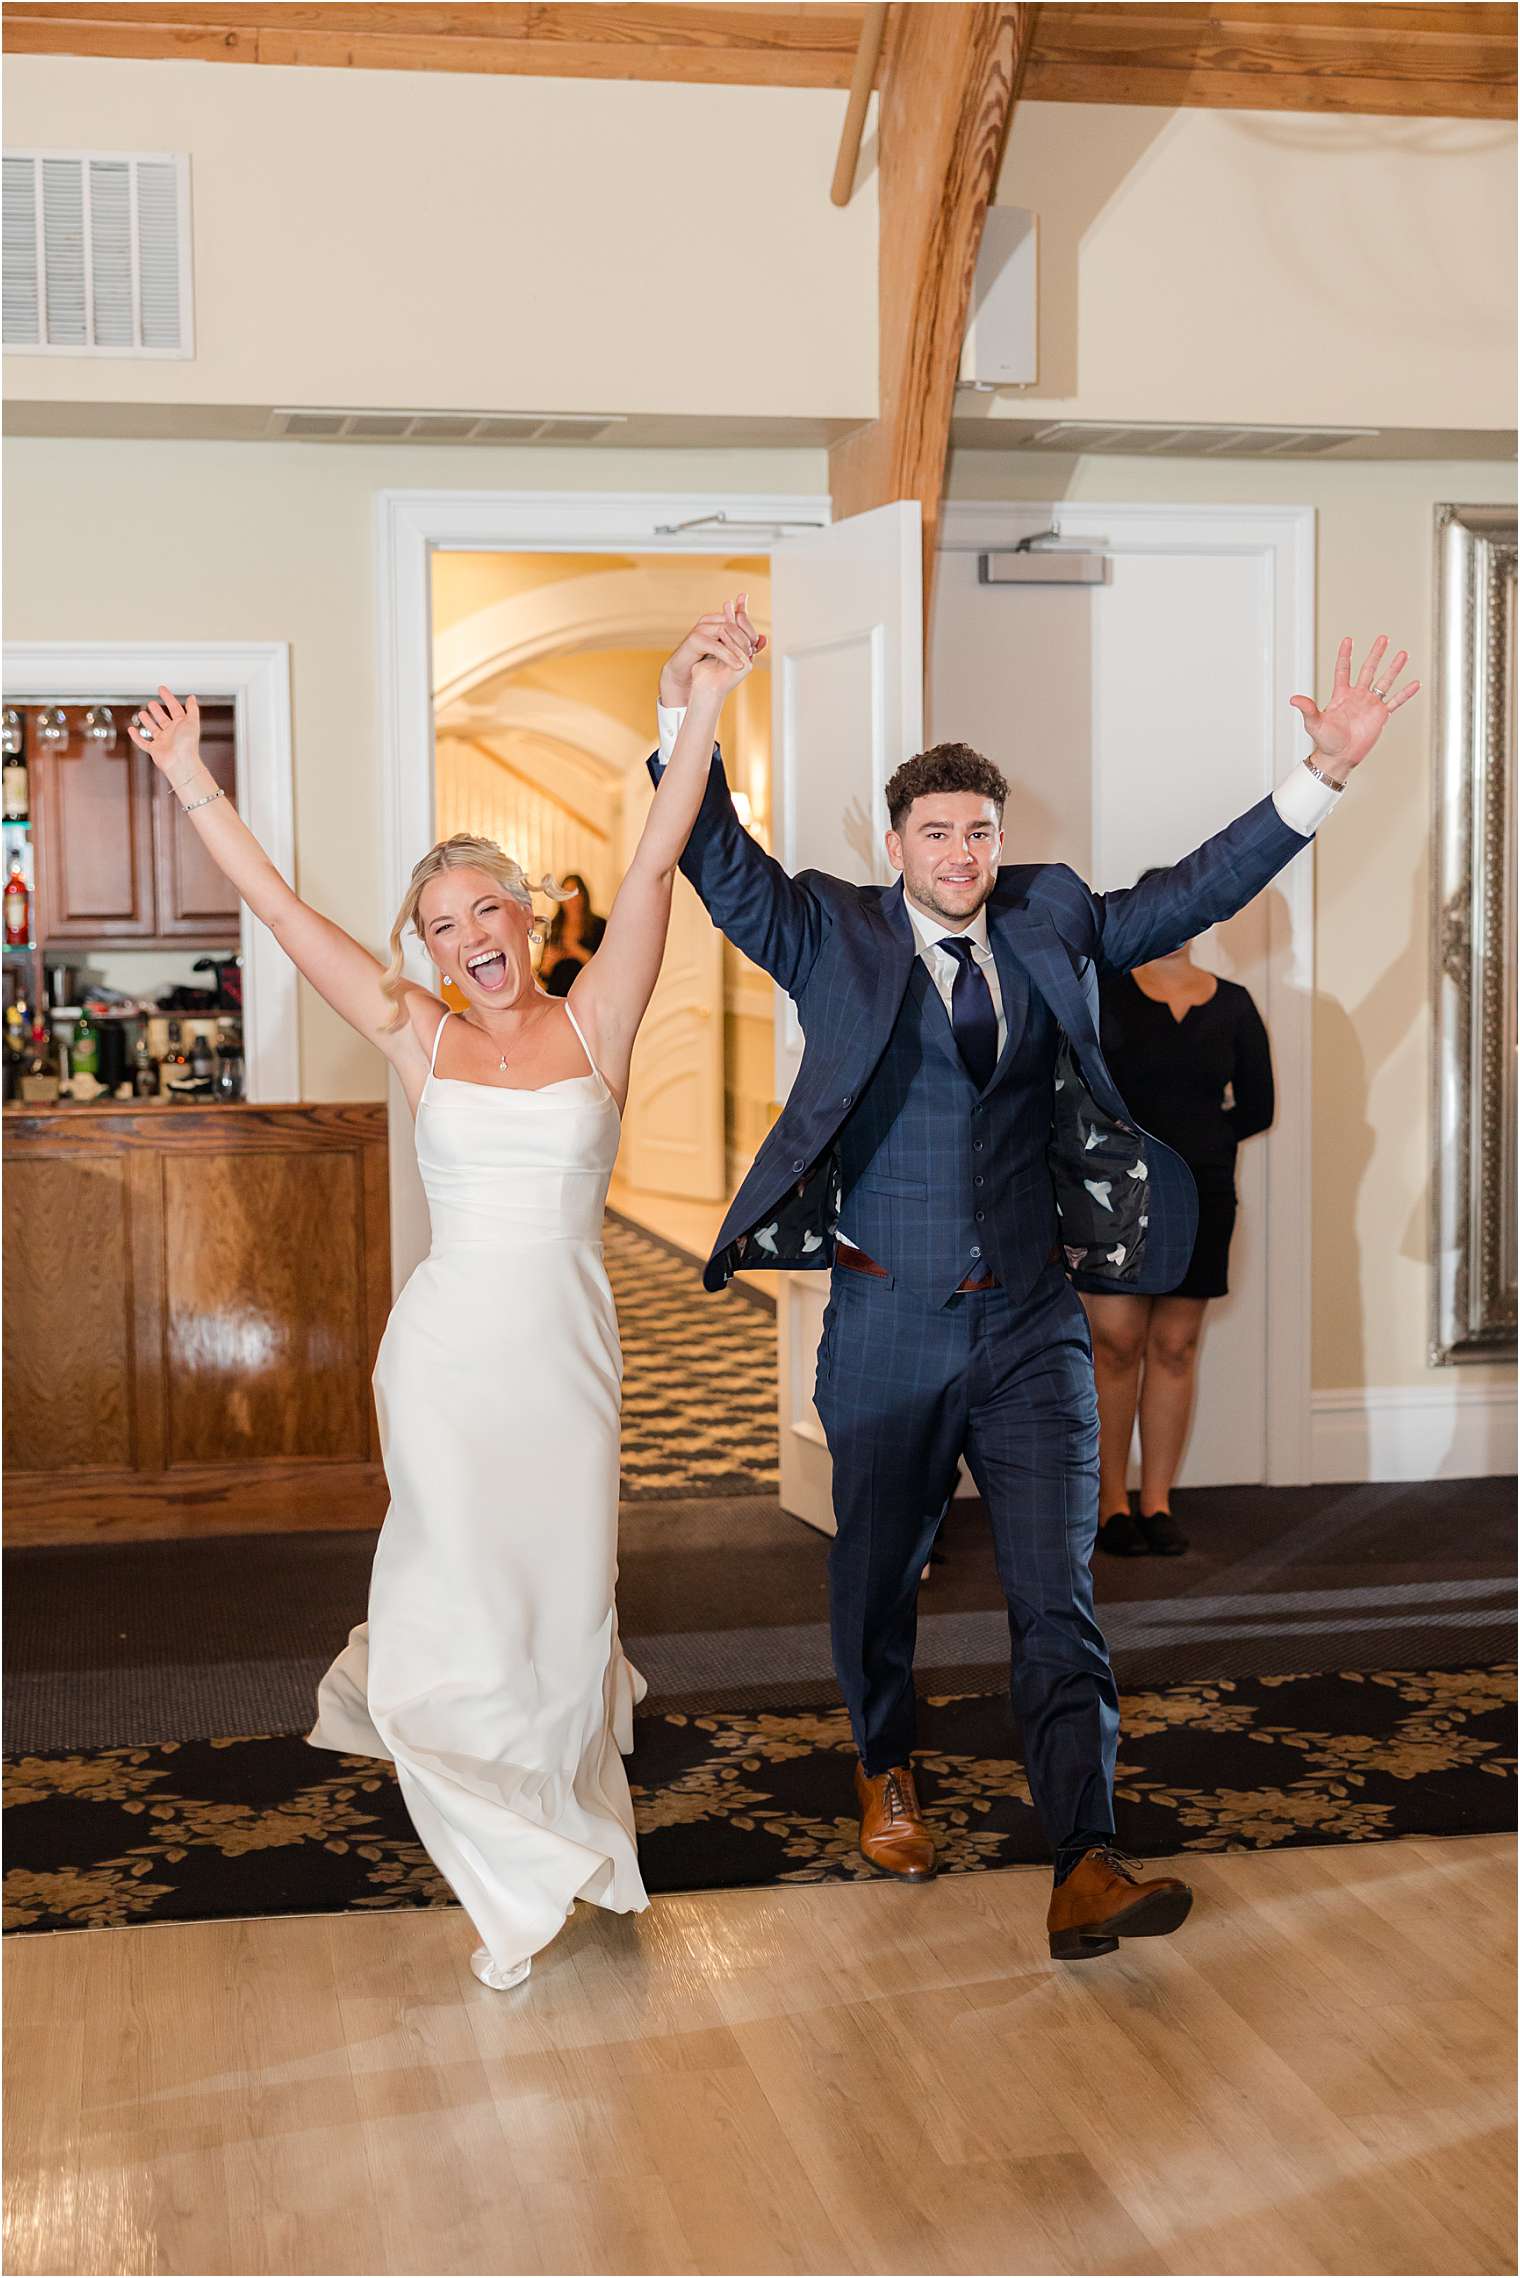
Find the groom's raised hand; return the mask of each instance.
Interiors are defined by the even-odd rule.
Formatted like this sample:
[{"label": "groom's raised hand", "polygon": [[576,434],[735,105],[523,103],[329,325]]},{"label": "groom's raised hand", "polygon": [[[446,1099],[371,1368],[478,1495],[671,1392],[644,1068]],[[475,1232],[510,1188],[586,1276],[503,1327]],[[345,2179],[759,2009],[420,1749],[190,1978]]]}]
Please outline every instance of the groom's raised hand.
[{"label": "groom's raised hand", "polygon": [[717,611],[704,615],[666,661],[659,676],[659,704],[668,708],[684,707],[690,702],[693,670],[702,658],[714,658],[720,665],[748,668],[766,644],[765,637],[757,632],[747,611],[747,594],[740,594]]},{"label": "groom's raised hand", "polygon": [[1344,784],[1352,770],[1368,756],[1393,711],[1416,695],[1421,685],[1416,679],[1399,690],[1395,684],[1407,661],[1407,652],[1399,651],[1385,667],[1387,636],[1376,638],[1353,684],[1351,676],[1353,645],[1350,636],[1340,642],[1331,696],[1322,710],[1307,696],[1297,695],[1289,700],[1299,712],[1315,748],[1315,761],[1320,771],[1334,782]]}]

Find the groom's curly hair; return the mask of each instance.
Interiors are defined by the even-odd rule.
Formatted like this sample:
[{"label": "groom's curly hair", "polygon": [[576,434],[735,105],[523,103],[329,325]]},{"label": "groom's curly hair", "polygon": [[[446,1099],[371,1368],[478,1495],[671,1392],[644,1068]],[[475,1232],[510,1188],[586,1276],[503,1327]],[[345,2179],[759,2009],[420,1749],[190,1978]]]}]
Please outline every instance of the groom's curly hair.
[{"label": "groom's curly hair", "polygon": [[1010,790],[1005,777],[991,761],[964,743],[940,743],[902,763],[887,782],[886,797],[892,830],[899,832],[914,801],[919,797],[946,792],[971,792],[994,802],[1000,819]]}]

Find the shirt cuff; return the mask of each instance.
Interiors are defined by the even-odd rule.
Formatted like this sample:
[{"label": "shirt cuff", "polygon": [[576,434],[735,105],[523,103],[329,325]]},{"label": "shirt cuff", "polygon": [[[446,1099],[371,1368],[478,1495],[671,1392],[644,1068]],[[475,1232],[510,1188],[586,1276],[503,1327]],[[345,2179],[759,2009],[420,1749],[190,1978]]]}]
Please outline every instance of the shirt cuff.
[{"label": "shirt cuff", "polygon": [[657,704],[658,739],[661,764],[668,766],[673,754],[678,734],[685,717],[686,707],[668,707]]},{"label": "shirt cuff", "polygon": [[1273,802],[1282,821],[1303,837],[1313,837],[1320,825],[1341,801],[1345,794],[1319,781],[1304,764],[1299,763],[1273,793]]}]

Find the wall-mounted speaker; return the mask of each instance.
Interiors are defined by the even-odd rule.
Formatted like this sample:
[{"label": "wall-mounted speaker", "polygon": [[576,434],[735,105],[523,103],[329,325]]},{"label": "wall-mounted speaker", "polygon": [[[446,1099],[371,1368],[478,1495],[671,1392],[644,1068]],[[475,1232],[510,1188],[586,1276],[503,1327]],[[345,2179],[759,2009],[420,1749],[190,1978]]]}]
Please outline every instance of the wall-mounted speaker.
[{"label": "wall-mounted speaker", "polygon": [[974,276],[971,303],[959,375],[962,384],[986,389],[1031,384],[1037,379],[1037,214],[1025,209],[995,206],[988,208]]}]

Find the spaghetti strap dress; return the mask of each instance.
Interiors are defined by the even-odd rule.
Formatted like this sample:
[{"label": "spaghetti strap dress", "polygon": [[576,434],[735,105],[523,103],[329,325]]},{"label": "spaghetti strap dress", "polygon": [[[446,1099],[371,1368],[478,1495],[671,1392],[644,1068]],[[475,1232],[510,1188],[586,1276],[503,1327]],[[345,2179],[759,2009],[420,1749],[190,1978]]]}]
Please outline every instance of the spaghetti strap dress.
[{"label": "spaghetti strap dress", "polygon": [[621,1362],[616,1313],[603,1259],[603,1211],[620,1135],[619,1110],[567,1002],[566,1011],[588,1061],[586,1074],[527,1091],[439,1077],[436,1065],[447,1012],[436,1031],[416,1123],[417,1155],[430,1210],[431,1248],[395,1302],[378,1354],[374,1384],[390,1501],[374,1559],[367,1615],[320,1684],[314,1746],[392,1760],[417,1836],[472,1918],[493,1960],[507,1970],[552,1940],[578,1898],[621,1913],[645,1907],[624,1756],[632,1747],[632,1711],[645,1686],[620,1649],[616,1608]]}]

